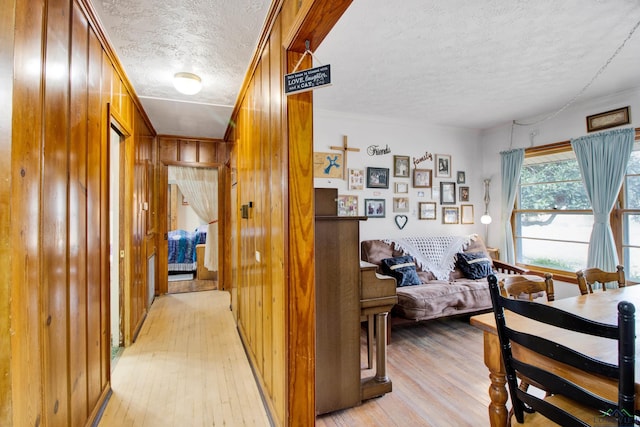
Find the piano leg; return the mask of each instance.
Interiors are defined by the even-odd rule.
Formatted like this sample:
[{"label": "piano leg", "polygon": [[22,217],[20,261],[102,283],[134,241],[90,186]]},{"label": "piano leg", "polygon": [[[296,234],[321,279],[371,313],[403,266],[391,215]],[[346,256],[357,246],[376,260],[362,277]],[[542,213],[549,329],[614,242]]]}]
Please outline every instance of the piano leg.
[{"label": "piano leg", "polygon": [[367,353],[368,369],[371,369],[373,366],[373,355],[374,349],[373,345],[375,337],[374,328],[375,328],[374,321],[374,315],[367,315]]},{"label": "piano leg", "polygon": [[385,312],[376,314],[376,327],[378,335],[376,341],[376,371],[375,380],[379,382],[383,382],[390,381],[386,374],[387,332],[387,328],[386,326],[388,313]]},{"label": "piano leg", "polygon": [[376,339],[376,372],[375,376],[363,380],[362,387],[362,400],[364,400],[379,396],[392,391],[392,383],[386,373],[386,357],[387,335],[387,312],[375,313]]}]

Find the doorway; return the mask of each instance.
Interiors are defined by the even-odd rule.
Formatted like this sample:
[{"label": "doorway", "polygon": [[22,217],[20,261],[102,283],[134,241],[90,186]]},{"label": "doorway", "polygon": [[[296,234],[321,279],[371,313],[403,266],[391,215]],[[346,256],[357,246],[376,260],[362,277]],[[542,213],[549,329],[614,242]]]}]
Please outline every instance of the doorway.
[{"label": "doorway", "polygon": [[[168,293],[177,293],[218,289],[218,222],[219,205],[218,196],[218,168],[177,166],[169,165],[167,176],[167,213],[166,222],[167,226],[168,280]],[[208,254],[212,249],[216,254]],[[211,244],[209,248],[205,249],[206,244]],[[209,255],[209,261],[204,259]]]},{"label": "doorway", "polygon": [[112,369],[124,346],[122,300],[122,278],[123,274],[122,263],[124,256],[124,252],[122,248],[121,229],[121,200],[122,196],[121,187],[121,155],[123,136],[112,126],[109,135],[109,243],[110,251],[109,255],[110,299],[110,333]]}]

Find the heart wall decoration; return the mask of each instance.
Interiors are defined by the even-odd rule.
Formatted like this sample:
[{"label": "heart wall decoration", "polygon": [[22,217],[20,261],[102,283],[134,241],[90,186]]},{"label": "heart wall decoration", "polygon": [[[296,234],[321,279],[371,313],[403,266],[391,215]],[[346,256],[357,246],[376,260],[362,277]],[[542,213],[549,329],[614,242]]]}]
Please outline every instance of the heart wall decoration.
[{"label": "heart wall decoration", "polygon": [[398,228],[402,230],[406,225],[408,221],[408,217],[405,215],[396,215],[395,218],[395,222],[398,227]]}]

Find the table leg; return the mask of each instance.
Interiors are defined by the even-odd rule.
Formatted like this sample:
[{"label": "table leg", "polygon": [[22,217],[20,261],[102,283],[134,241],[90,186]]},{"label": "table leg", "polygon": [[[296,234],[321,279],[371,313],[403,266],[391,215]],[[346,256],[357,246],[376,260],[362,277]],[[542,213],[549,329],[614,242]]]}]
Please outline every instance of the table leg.
[{"label": "table leg", "polygon": [[502,359],[498,337],[494,334],[484,331],[484,360],[485,364],[489,370],[489,376],[491,383],[488,391],[491,402],[488,408],[490,423],[491,427],[506,426],[508,413],[506,406],[508,395],[506,388],[506,375]]}]

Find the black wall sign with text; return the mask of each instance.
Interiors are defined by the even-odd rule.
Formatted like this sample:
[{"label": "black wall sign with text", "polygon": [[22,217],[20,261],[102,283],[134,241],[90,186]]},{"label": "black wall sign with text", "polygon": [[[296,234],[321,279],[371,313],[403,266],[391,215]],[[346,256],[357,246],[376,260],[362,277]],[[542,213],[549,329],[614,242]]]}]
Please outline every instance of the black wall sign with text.
[{"label": "black wall sign with text", "polygon": [[312,90],[319,87],[327,86],[331,84],[331,72],[330,65],[324,65],[304,70],[285,75],[285,94],[288,95]]}]

